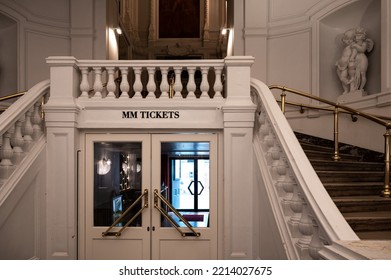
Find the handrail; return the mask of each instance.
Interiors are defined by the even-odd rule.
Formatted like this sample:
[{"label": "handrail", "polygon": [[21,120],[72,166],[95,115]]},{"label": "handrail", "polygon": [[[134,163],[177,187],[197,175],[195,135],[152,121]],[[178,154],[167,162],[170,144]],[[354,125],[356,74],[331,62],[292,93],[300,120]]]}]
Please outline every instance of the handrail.
[{"label": "handrail", "polygon": [[[188,222],[171,204],[161,195],[157,189],[155,189],[154,192],[154,206],[176,229],[181,235],[183,237],[190,236],[194,236],[198,237],[201,235],[200,233],[195,231],[191,225]],[[169,216],[169,214],[158,205],[158,199],[159,199],[177,216],[186,226],[191,232],[190,233],[184,232],[180,229],[179,225]]]},{"label": "handrail", "polygon": [[[300,107],[300,113],[302,114],[304,113],[304,109],[302,108],[306,108],[320,110],[325,111],[334,112],[334,109],[330,107],[325,107],[312,105],[300,103],[292,102],[285,101],[285,104],[293,106]],[[342,111],[339,112],[342,113],[349,114],[351,117],[353,122],[357,122],[357,118],[355,114],[350,112]],[[279,103],[283,102],[280,100],[279,100],[275,100]],[[375,115],[378,117],[381,117],[377,115]],[[391,118],[390,119],[391,121]]]},{"label": "handrail", "polygon": [[[385,121],[382,119],[374,115],[365,113],[344,105],[327,100],[311,94],[306,93],[302,91],[297,90],[283,86],[276,85],[272,85],[268,87],[270,90],[275,89],[279,89],[285,92],[285,91],[300,95],[301,96],[316,100],[320,102],[325,103],[334,107],[340,108],[355,115],[361,116],[370,120],[386,127],[387,128],[391,128],[391,121]],[[283,99],[282,102],[284,102]]]},{"label": "handrail", "polygon": [[268,86],[270,90],[274,89],[278,89],[282,91],[281,96],[281,109],[284,114],[285,112],[286,96],[285,92],[289,92],[324,103],[330,105],[334,107],[334,154],[332,158],[336,161],[340,160],[339,151],[338,135],[339,135],[338,129],[339,119],[338,117],[341,109],[352,114],[363,117],[367,119],[385,127],[387,132],[383,135],[385,139],[384,180],[384,186],[381,192],[381,196],[388,198],[391,198],[390,179],[390,167],[391,133],[391,121],[386,121],[382,119],[377,116],[362,112],[347,106],[307,93],[294,89],[283,86],[276,85]]},{"label": "handrail", "polygon": [[23,91],[23,92],[14,93],[9,95],[0,97],[0,102],[15,98],[22,96],[27,93],[25,92],[27,91]]},{"label": "handrail", "polygon": [[[146,188],[143,193],[121,214],[121,216],[116,219],[108,229],[104,232],[102,232],[102,237],[110,236],[114,236],[119,237],[122,233],[128,226],[130,224],[140,215],[145,208],[148,208],[148,190]],[[145,195],[147,199],[145,199],[144,204],[138,212],[117,232],[111,232],[110,230],[122,220],[129,212],[134,206],[138,204]]]}]

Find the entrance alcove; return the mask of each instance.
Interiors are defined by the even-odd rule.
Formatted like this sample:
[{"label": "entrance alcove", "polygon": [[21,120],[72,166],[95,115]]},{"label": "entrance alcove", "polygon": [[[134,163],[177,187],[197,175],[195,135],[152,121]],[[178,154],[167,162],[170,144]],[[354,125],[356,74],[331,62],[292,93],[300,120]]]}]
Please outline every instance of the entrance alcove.
[{"label": "entrance alcove", "polygon": [[17,22],[0,12],[0,96],[5,96],[17,92],[17,48]]},{"label": "entrance alcove", "polygon": [[354,2],[330,13],[319,21],[319,95],[320,97],[334,101],[342,94],[343,90],[336,71],[336,62],[341,56],[344,46],[341,40],[344,32],[351,28],[362,27],[366,30],[367,37],[374,41],[374,48],[370,53],[366,53],[369,63],[367,74],[367,82],[364,88],[368,95],[379,93],[381,88],[381,47],[381,1],[375,0],[364,0]]}]

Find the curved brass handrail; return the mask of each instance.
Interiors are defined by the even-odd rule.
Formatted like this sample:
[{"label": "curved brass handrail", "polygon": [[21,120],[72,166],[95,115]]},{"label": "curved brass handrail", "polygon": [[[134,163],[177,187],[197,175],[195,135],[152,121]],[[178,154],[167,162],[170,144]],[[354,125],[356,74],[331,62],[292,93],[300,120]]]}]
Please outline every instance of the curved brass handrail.
[{"label": "curved brass handrail", "polygon": [[[391,121],[386,121],[374,115],[362,112],[347,106],[319,97],[308,93],[283,86],[276,85],[272,85],[268,87],[270,90],[274,89],[278,89],[283,91],[284,92],[289,92],[305,97],[333,106],[333,107],[342,109],[355,115],[364,117],[365,118],[381,125],[382,125],[387,128],[391,128]],[[281,102],[284,102],[283,98],[282,98]]]},{"label": "curved brass handrail", "polygon": [[[285,104],[297,107],[300,107],[300,113],[304,113],[304,108],[319,110],[332,112],[335,109],[331,107],[326,107],[313,105],[301,103],[298,103],[289,101],[285,101]],[[391,117],[389,116],[380,115],[374,114],[370,114],[380,119],[387,120],[391,121]],[[349,114],[354,122],[357,121],[357,117],[355,113],[348,112],[344,111],[340,111],[340,113],[342,113]],[[277,100],[278,104],[279,103],[283,102],[281,100]]]},{"label": "curved brass handrail", "polygon": [[25,91],[22,92],[14,93],[6,96],[0,97],[0,102],[3,101],[4,101],[15,98],[22,96],[27,92]]},{"label": "curved brass handrail", "polygon": [[339,135],[338,128],[338,117],[341,109],[356,116],[360,116],[385,127],[386,131],[384,135],[385,142],[384,163],[384,186],[380,196],[391,198],[390,179],[390,161],[391,139],[391,120],[385,120],[377,116],[359,111],[350,107],[344,105],[301,91],[283,86],[276,85],[272,85],[268,87],[270,90],[274,89],[278,89],[282,91],[281,96],[281,109],[283,113],[285,113],[286,97],[286,92],[292,93],[330,105],[335,108],[333,109],[334,119],[334,154],[332,158],[336,161],[340,160],[339,152],[338,135]]}]

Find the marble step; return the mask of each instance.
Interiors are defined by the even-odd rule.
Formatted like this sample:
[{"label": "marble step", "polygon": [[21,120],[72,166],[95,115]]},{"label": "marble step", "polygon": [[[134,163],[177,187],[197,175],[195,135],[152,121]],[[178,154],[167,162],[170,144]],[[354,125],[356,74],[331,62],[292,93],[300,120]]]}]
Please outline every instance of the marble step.
[{"label": "marble step", "polygon": [[384,182],[342,182],[344,183],[338,182],[331,182],[329,183],[324,183],[324,186],[331,197],[346,196],[376,196],[381,194],[381,192],[384,188]]},{"label": "marble step", "polygon": [[344,213],[344,217],[349,224],[355,232],[367,232],[371,231],[372,232],[391,231],[391,211],[380,211],[375,213],[373,212],[364,212]]},{"label": "marble step", "polygon": [[320,171],[316,171],[322,183],[339,182],[339,183],[344,182],[383,182],[384,178],[384,172],[380,171],[360,171],[362,170],[357,171],[347,170],[348,171],[342,170],[322,170]]},{"label": "marble step", "polygon": [[[391,211],[391,198],[386,198],[379,196],[342,196],[340,197],[334,197],[332,198],[334,202],[338,208],[343,214],[347,213],[358,212],[374,212]],[[376,212],[374,215],[377,216]]]},{"label": "marble step", "polygon": [[384,171],[384,164],[380,162],[368,162],[346,161],[336,161],[317,159],[312,159],[310,161],[316,171],[338,170],[353,171]]}]

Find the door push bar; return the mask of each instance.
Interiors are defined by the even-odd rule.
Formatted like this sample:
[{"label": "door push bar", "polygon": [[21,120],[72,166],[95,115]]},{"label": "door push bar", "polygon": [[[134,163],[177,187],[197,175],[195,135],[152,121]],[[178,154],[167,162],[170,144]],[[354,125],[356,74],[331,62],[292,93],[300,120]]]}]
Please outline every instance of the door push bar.
[{"label": "door push bar", "polygon": [[[186,219],[165,199],[159,192],[156,188],[154,191],[154,208],[156,208],[175,228],[181,235],[182,237],[191,236],[199,237],[201,234],[198,232],[196,232]],[[158,203],[159,199],[182,221],[191,232],[186,232],[182,231],[180,227],[176,221],[170,216],[168,212],[163,209]]]},{"label": "door push bar", "polygon": [[[110,236],[114,236],[118,237],[121,236],[122,232],[140,215],[145,208],[148,208],[148,191],[146,188],[143,193],[122,213],[120,217],[118,217],[108,229],[104,232],[102,232],[102,237]],[[128,214],[131,209],[141,201],[143,197],[145,197],[144,202],[144,204],[138,212],[117,232],[111,231],[110,230],[116,225]]]}]

